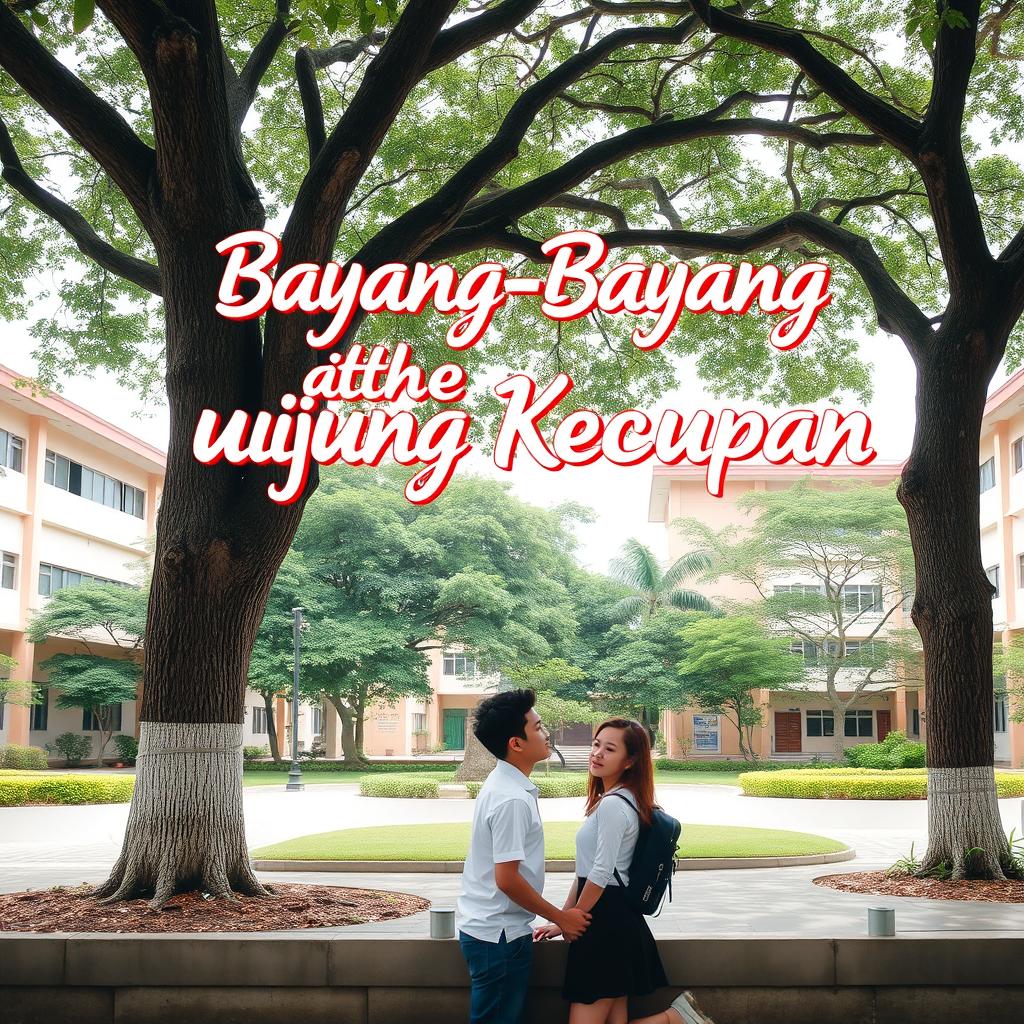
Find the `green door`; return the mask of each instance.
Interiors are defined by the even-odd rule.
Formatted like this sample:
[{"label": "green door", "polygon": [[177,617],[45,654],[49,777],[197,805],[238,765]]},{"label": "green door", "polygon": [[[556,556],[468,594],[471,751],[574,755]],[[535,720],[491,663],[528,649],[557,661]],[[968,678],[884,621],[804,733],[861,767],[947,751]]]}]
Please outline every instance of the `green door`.
[{"label": "green door", "polygon": [[467,715],[467,709],[445,709],[443,715],[443,730],[445,749],[450,750],[465,750],[465,731]]}]

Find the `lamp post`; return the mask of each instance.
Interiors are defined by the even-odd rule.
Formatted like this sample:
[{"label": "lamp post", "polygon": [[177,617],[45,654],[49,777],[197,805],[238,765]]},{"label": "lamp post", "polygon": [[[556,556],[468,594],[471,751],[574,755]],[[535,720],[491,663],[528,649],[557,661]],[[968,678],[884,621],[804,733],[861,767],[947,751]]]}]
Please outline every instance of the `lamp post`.
[{"label": "lamp post", "polygon": [[300,607],[292,608],[293,620],[294,648],[293,675],[292,708],[292,759],[285,791],[302,791],[304,787],[301,770],[298,760],[298,725],[299,703],[300,653],[300,632],[302,625],[304,608]]}]

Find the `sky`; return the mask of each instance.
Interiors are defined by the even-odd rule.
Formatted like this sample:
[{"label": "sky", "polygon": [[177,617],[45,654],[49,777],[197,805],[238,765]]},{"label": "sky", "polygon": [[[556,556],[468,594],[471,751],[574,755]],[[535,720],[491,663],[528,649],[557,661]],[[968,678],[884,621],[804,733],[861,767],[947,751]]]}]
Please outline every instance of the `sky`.
[{"label": "sky", "polygon": [[[665,525],[648,523],[648,507],[653,461],[624,469],[601,460],[587,467],[568,467],[558,472],[548,472],[529,459],[519,458],[511,472],[499,471],[487,457],[476,452],[461,463],[457,473],[476,473],[510,481],[513,492],[525,501],[548,507],[572,500],[592,508],[596,521],[578,528],[580,561],[590,569],[606,573],[609,561],[631,536],[647,544],[663,559],[668,555]],[[914,428],[915,370],[900,340],[881,335],[860,340],[861,357],[872,366],[874,396],[868,405],[847,404],[840,407],[844,414],[862,407],[872,421],[871,445],[877,450],[877,462],[901,462],[909,454]],[[144,406],[135,394],[119,386],[110,374],[100,373],[93,378],[77,377],[64,380],[61,395],[162,449],[167,448],[168,422],[167,406]],[[740,411],[757,408],[770,419],[784,409],[773,409],[753,403],[713,399],[684,364],[679,378],[689,383],[644,410],[650,413],[675,408],[688,415],[701,408],[715,413],[728,404]],[[32,352],[36,344],[21,324],[1,324],[1,363],[30,377],[36,371]],[[993,387],[1005,378],[999,373]]]}]

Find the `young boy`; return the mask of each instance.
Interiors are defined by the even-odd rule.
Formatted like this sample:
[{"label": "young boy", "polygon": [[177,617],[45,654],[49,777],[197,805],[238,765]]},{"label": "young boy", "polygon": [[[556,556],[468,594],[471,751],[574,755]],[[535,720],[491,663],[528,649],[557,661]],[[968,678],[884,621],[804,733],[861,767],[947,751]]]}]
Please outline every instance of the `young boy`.
[{"label": "young boy", "polygon": [[458,905],[459,941],[471,975],[470,1024],[521,1024],[532,957],[532,920],[537,914],[558,925],[567,940],[578,938],[586,928],[591,915],[574,908],[563,911],[544,900],[544,839],[535,786],[527,778],[534,766],[550,755],[549,735],[534,707],[535,692],[521,689],[498,693],[479,704],[474,719],[474,734],[498,760],[475,800],[471,838]]}]

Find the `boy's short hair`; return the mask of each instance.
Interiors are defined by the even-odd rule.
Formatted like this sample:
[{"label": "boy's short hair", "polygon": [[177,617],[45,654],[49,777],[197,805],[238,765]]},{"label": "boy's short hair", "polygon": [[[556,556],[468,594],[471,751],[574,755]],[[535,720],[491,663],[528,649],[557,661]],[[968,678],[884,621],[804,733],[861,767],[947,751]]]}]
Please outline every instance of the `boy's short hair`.
[{"label": "boy's short hair", "polygon": [[533,689],[516,689],[498,693],[482,701],[474,713],[474,733],[484,747],[497,758],[504,761],[507,757],[509,740],[514,737],[526,740],[525,723],[527,714],[534,705],[536,696]]}]

